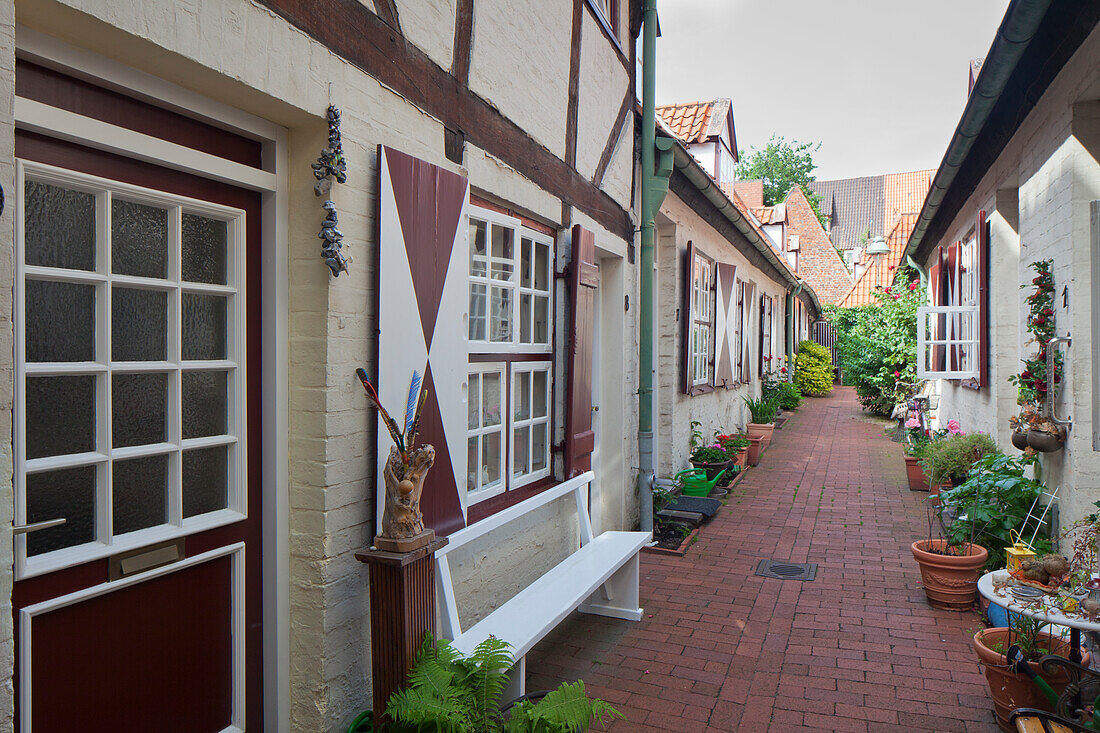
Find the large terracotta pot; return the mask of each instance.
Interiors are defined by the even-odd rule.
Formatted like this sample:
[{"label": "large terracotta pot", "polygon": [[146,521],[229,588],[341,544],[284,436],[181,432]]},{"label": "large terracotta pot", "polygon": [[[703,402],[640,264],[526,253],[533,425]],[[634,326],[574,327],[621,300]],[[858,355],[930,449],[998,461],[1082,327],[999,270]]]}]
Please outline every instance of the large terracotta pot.
[{"label": "large terracotta pot", "polygon": [[[1012,712],[1019,707],[1037,708],[1053,712],[1053,708],[1035,684],[1026,675],[1014,673],[1009,667],[1006,656],[991,647],[997,647],[1006,651],[1013,642],[1013,636],[1009,628],[1000,627],[979,630],[973,637],[972,644],[983,666],[993,700],[997,722],[1002,730],[1014,733],[1016,728],[1009,720]],[[1033,662],[1033,667],[1048,684],[1060,695],[1069,681],[1065,672],[1047,673],[1038,668],[1038,664]],[[1040,635],[1049,641],[1051,651],[1060,656],[1068,657],[1070,649],[1069,643],[1044,632]],[[1082,648],[1082,665],[1088,667],[1090,660],[1087,650]]]},{"label": "large terracotta pot", "polygon": [[929,481],[922,468],[917,457],[909,456],[904,456],[906,471],[909,487],[911,491],[929,491]]},{"label": "large terracotta pot", "polygon": [[744,467],[748,465],[749,447],[746,447],[739,449],[737,458],[736,462],[738,466]]},{"label": "large terracotta pot", "polygon": [[930,605],[937,608],[952,610],[967,610],[973,606],[977,593],[977,581],[988,556],[987,550],[979,545],[967,545],[965,555],[942,555],[927,551],[931,549],[943,550],[949,543],[944,539],[914,541],[911,546],[911,550],[920,567],[925,592]]},{"label": "large terracotta pot", "polygon": [[762,436],[755,436],[749,435],[748,438],[750,442],[750,445],[748,449],[748,461],[749,465],[754,466],[758,465],[760,455],[762,448],[761,444],[763,439]]},{"label": "large terracotta pot", "polygon": [[762,437],[761,447],[761,451],[767,448],[771,440],[774,427],[773,423],[758,424],[749,422],[746,427],[747,437]]}]

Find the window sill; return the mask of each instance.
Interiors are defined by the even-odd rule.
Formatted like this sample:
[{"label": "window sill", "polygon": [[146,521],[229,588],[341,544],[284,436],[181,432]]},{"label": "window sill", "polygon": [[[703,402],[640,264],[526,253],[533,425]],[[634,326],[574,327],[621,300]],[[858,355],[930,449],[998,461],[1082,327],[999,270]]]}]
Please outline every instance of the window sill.
[{"label": "window sill", "polygon": [[488,517],[534,496],[552,487],[558,483],[551,475],[535,482],[483,500],[469,507],[467,513],[467,526],[470,526]]}]

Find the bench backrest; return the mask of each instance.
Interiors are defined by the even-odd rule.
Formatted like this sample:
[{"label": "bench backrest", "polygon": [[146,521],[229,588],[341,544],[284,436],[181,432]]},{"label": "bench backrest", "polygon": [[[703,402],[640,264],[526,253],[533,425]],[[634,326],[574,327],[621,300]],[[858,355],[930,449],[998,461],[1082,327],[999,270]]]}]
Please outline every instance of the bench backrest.
[{"label": "bench backrest", "polygon": [[589,487],[595,473],[589,471],[555,486],[515,505],[507,508],[448,536],[448,544],[435,552],[436,568],[436,586],[438,598],[442,601],[441,635],[451,640],[462,634],[447,555],[473,541],[517,519],[570,493],[574,494],[576,505],[581,547],[591,541],[593,536],[588,506]]}]

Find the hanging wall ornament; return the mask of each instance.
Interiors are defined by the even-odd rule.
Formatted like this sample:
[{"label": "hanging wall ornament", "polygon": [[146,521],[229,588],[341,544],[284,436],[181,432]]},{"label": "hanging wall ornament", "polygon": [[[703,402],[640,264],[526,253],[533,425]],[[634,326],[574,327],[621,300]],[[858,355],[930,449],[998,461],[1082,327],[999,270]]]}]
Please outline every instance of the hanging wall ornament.
[{"label": "hanging wall ornament", "polygon": [[[337,108],[330,105],[327,111],[329,130],[328,145],[321,151],[320,156],[311,166],[317,181],[314,187],[316,196],[327,196],[331,190],[333,182],[342,183],[346,182],[346,162],[343,155],[340,128],[341,113]],[[326,213],[318,238],[322,240],[322,257],[337,278],[341,272],[348,272],[348,263],[342,253],[342,234],[337,227],[338,219],[334,202],[326,198],[322,206]]]}]

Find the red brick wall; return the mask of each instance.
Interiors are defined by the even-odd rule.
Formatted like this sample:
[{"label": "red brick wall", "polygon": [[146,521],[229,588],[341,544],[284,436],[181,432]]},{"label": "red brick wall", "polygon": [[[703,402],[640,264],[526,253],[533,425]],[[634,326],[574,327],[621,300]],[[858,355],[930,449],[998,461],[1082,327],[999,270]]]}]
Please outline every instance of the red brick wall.
[{"label": "red brick wall", "polygon": [[[810,284],[823,304],[836,304],[845,296],[852,286],[852,277],[820,224],[801,189],[795,186],[786,198],[786,236],[799,236],[798,275]],[[781,246],[788,246],[785,241]]]}]

